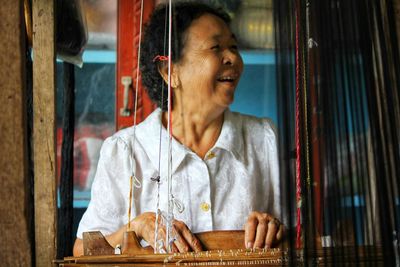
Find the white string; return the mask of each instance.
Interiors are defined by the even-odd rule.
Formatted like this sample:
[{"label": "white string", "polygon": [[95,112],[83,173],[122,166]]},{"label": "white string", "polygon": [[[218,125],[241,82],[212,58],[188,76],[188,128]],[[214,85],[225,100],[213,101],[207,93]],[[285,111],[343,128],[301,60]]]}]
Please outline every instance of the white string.
[{"label": "white string", "polygon": [[169,0],[169,19],[168,30],[169,34],[168,39],[168,122],[167,129],[169,134],[168,145],[168,180],[167,184],[168,188],[168,199],[167,203],[168,207],[168,211],[166,225],[166,240],[165,244],[167,245],[167,250],[170,254],[172,250],[170,240],[172,236],[172,222],[174,218],[173,215],[173,205],[171,204],[172,194],[172,149],[171,144],[172,140],[171,125],[171,101],[172,103],[171,94],[171,59],[172,52],[171,54],[172,34],[172,0]]},{"label": "white string", "polygon": [[[141,0],[140,20],[139,33],[138,47],[137,60],[136,75],[135,94],[134,114],[134,121],[133,126],[134,124],[133,135],[133,153],[135,152],[136,134],[137,114],[138,93],[139,83],[140,63],[141,51],[141,41],[142,31],[143,11],[143,0]],[[134,153],[133,155],[133,161],[134,159]]]},{"label": "white string", "polygon": [[173,195],[172,195],[171,199],[172,197],[171,204],[173,205],[173,209],[175,207],[179,213],[182,213],[185,209],[185,207],[183,203]]},{"label": "white string", "polygon": [[[136,122],[138,97],[139,79],[140,67],[141,47],[142,28],[143,20],[143,0],[141,0],[140,20],[139,32],[138,49],[137,61],[136,76],[136,80],[135,89],[136,87],[135,94],[135,99],[134,118],[134,126],[136,126]],[[135,131],[136,127],[134,129],[134,138],[136,137],[135,135]]]},{"label": "white string", "polygon": [[[133,142],[131,154],[132,175],[133,181],[134,179],[133,186],[138,188],[142,187],[140,182],[137,178],[135,174],[135,154],[136,132],[136,127],[137,107],[138,99],[139,77],[140,60],[141,52],[141,40],[142,32],[143,10],[143,0],[141,0],[140,14],[139,35],[138,47],[137,62],[136,76],[135,93],[134,115],[133,132]],[[129,209],[128,214],[131,214],[132,203],[133,187],[131,186],[130,185],[129,200]],[[130,228],[130,216],[128,216],[128,230],[132,230]]]},{"label": "white string", "polygon": [[[160,178],[161,161],[162,129],[163,129],[162,122],[162,116],[160,117],[159,140],[159,144],[158,167],[158,176],[156,179],[157,183],[157,187],[156,210],[156,214],[154,236],[154,253],[166,253],[165,249],[164,248],[164,242],[161,238],[159,241],[158,236],[159,227],[160,221],[159,223],[161,213],[160,206],[160,192],[161,176]],[[163,55],[165,55],[165,52],[166,48],[165,48],[167,28],[167,20],[165,20],[164,29],[164,44]],[[164,100],[164,82],[162,82],[161,87],[161,107],[163,106]],[[167,17],[167,9],[165,9],[165,17]]]}]

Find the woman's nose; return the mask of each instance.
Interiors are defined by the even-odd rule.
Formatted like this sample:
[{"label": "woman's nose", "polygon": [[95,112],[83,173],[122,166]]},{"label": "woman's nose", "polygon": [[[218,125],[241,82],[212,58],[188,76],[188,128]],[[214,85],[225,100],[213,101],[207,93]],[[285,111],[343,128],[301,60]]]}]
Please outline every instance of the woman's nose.
[{"label": "woman's nose", "polygon": [[223,54],[223,64],[226,65],[232,65],[237,63],[237,61],[241,59],[239,54],[236,52],[229,50],[231,49],[226,49]]}]

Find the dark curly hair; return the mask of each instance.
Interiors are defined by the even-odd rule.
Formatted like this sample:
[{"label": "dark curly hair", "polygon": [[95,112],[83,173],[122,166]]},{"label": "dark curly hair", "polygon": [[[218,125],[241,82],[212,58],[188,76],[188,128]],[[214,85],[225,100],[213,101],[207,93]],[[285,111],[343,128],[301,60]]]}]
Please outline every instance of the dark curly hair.
[{"label": "dark curly hair", "polygon": [[[140,69],[141,71],[142,83],[151,99],[160,107],[164,110],[167,110],[168,101],[167,98],[167,86],[158,71],[158,67],[159,61],[152,61],[157,55],[168,55],[168,13],[169,9],[168,4],[162,4],[156,7],[144,29],[141,45]],[[229,25],[230,21],[229,15],[221,9],[216,9],[203,3],[187,2],[179,2],[172,5],[172,42],[171,46],[172,54],[172,62],[178,62],[181,57],[181,52],[184,46],[184,34],[194,20],[207,13],[214,15],[220,18]]]}]

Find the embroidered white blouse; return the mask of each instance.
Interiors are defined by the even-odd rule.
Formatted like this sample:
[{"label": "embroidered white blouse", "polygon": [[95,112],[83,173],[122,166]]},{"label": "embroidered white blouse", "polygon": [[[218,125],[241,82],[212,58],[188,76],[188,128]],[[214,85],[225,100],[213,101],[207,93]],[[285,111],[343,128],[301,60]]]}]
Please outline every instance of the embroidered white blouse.
[{"label": "embroidered white blouse", "polygon": [[[227,230],[242,229],[250,212],[255,210],[268,213],[280,219],[280,197],[277,143],[276,134],[269,119],[262,119],[225,110],[221,133],[214,147],[210,149],[203,160],[186,147],[173,139],[172,144],[172,194],[183,206],[183,212],[174,209],[174,215],[176,219],[184,221],[193,233],[212,230]],[[134,188],[133,197],[132,218],[144,212],[157,210],[157,182],[150,180],[160,175],[161,180],[160,193],[160,209],[167,212],[167,177],[168,137],[167,130],[161,126],[161,110],[157,109],[143,122],[137,126],[124,129],[105,140],[102,147],[96,175],[92,186],[91,199],[87,210],[83,216],[77,232],[77,237],[82,238],[82,232],[98,230],[107,235],[112,233],[128,222],[129,192],[129,177],[134,172],[141,186]]]}]

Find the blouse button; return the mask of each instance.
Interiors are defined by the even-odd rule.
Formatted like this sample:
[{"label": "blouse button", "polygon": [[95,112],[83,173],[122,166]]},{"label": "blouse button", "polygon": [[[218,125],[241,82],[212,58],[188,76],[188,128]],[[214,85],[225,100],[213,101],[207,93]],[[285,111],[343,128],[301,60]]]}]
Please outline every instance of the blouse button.
[{"label": "blouse button", "polygon": [[202,202],[200,206],[200,207],[202,211],[207,212],[210,210],[210,204],[206,203],[207,202]]},{"label": "blouse button", "polygon": [[213,152],[209,152],[208,154],[207,152],[206,159],[209,160],[215,157],[217,155]]}]

